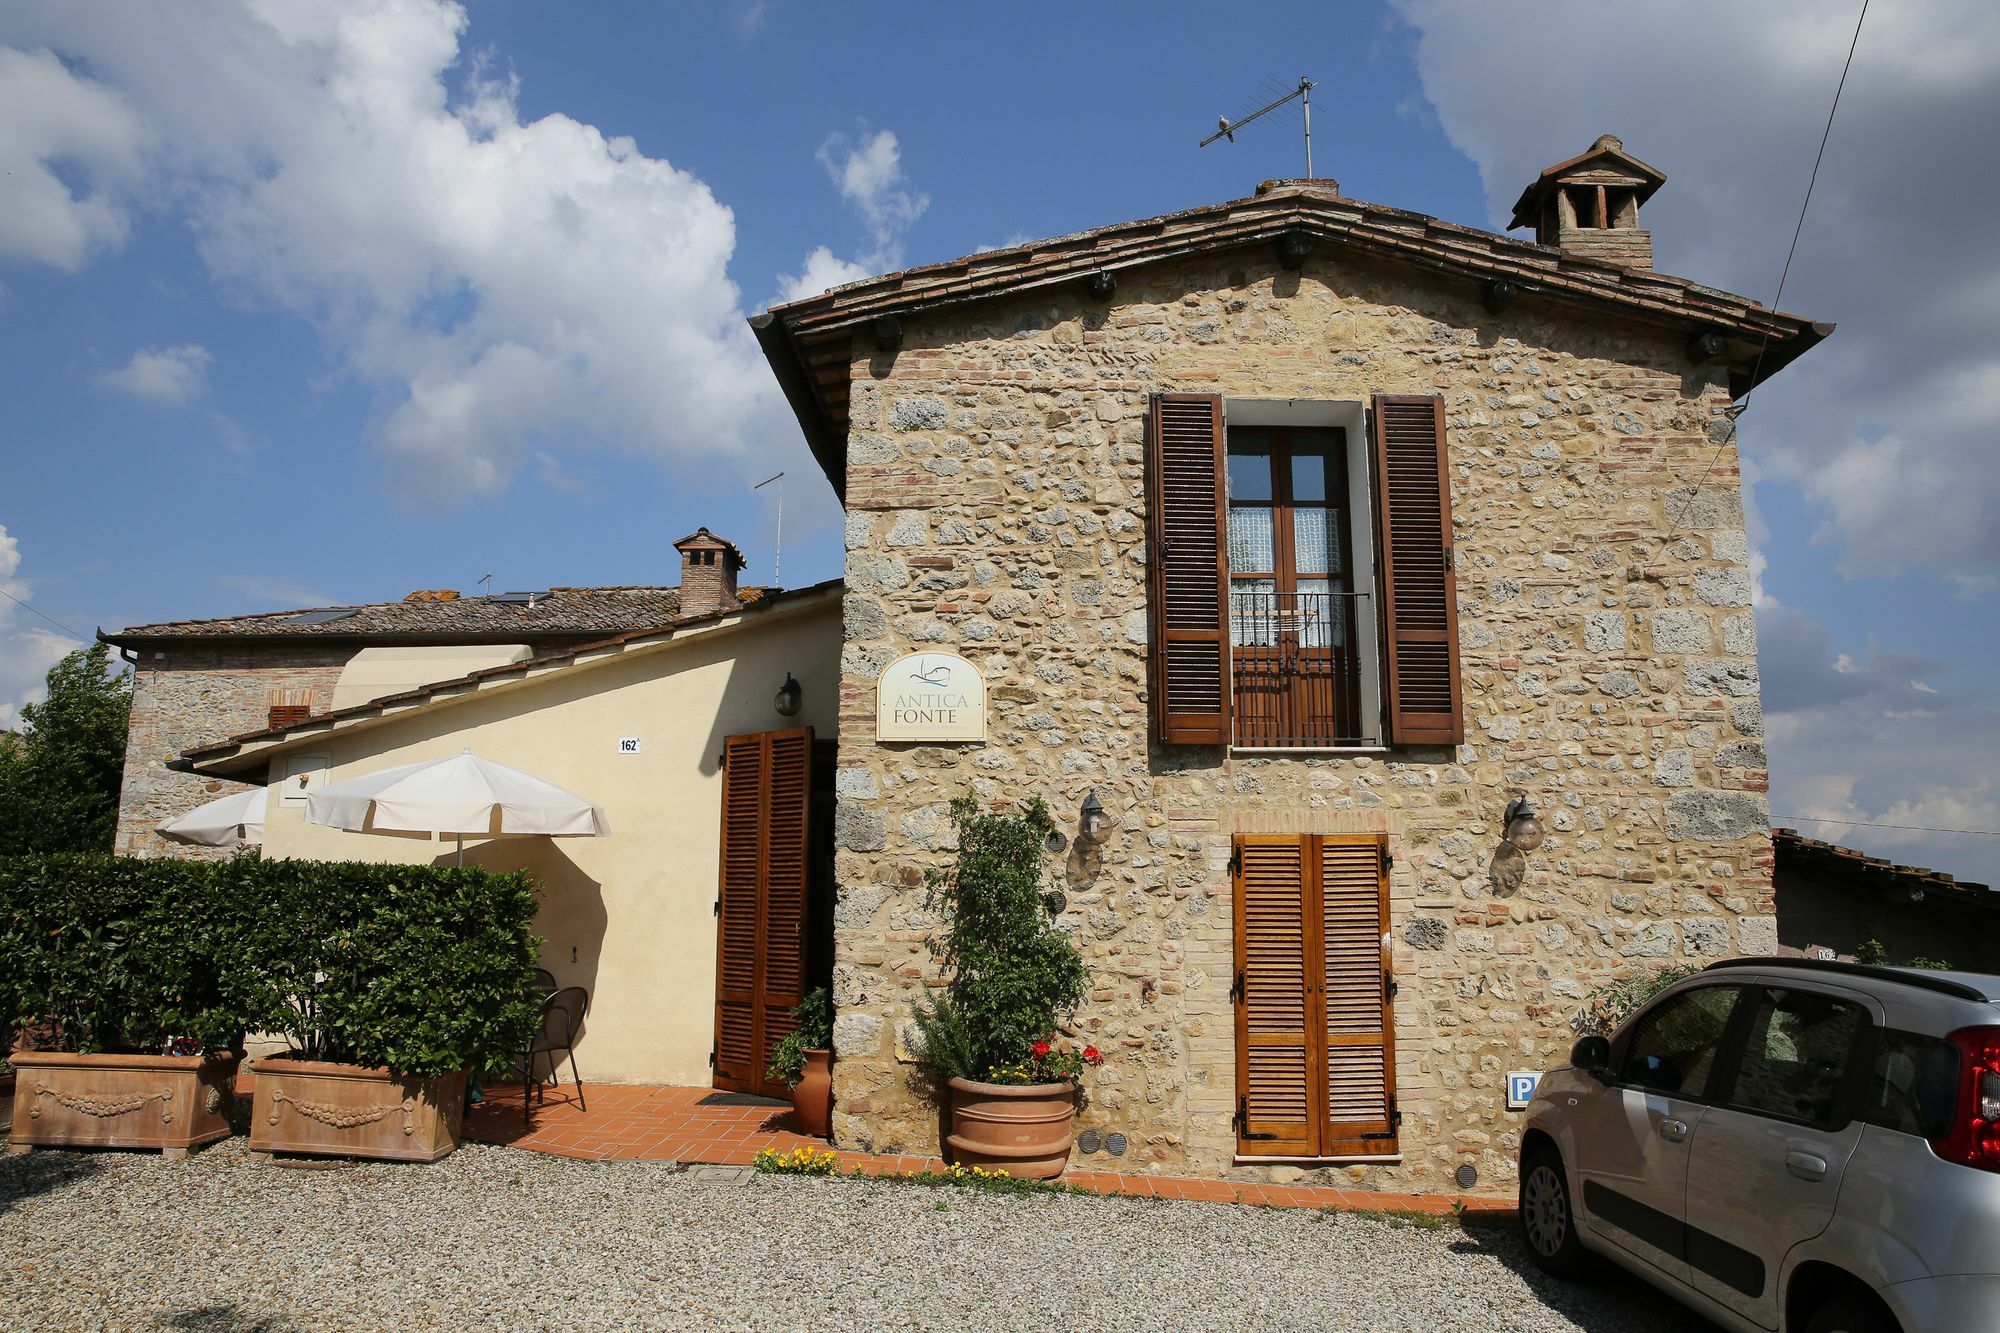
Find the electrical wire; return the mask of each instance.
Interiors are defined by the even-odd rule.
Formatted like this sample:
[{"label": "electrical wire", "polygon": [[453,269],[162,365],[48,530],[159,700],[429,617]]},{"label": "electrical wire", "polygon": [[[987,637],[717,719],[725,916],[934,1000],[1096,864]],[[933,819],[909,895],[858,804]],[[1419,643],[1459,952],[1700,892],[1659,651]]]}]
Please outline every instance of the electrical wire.
[{"label": "electrical wire", "polygon": [[74,638],[82,639],[87,637],[56,620],[28,603],[8,592],[4,588],[0,588],[0,597],[3,597],[44,620]]},{"label": "electrical wire", "polygon": [[2000,830],[1961,829],[1851,820],[1817,816],[1774,815],[1770,817],[1777,821],[1836,824],[1842,826],[1863,827],[1950,834],[1985,836],[2000,836]]}]

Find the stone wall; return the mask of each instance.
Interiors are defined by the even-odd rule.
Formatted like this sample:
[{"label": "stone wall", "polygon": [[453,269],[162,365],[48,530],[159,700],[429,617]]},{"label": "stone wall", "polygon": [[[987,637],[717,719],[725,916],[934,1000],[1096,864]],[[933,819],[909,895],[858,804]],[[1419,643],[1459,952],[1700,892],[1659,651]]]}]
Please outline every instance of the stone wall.
[{"label": "stone wall", "polygon": [[[1512,1180],[1516,1118],[1503,1110],[1502,1074],[1557,1062],[1581,997],[1604,979],[1650,964],[1773,951],[1776,943],[1750,576],[1722,371],[1689,366],[1680,335],[1523,298],[1498,318],[1480,309],[1475,285],[1324,251],[1299,274],[1279,271],[1263,248],[1122,272],[1114,302],[1093,302],[1075,286],[906,319],[904,349],[890,357],[859,343],[853,363],[838,828],[836,1139],[848,1147],[932,1151],[938,1130],[908,1048],[908,1006],[933,976],[920,875],[951,850],[944,803],[968,789],[990,803],[1040,793],[1065,817],[1095,788],[1120,823],[1096,854],[1069,853],[1066,914],[1096,978],[1075,1028],[1107,1052],[1082,1120],[1130,1137],[1124,1169],[1296,1178],[1297,1167],[1235,1167],[1230,835],[1248,831],[1381,831],[1391,838],[1402,1165],[1343,1168],[1338,1177],[1381,1188],[1443,1187],[1463,1161],[1491,1188]],[[1147,709],[1143,449],[1147,396],[1157,390],[1353,401],[1377,392],[1444,394],[1448,423],[1468,744],[1456,748],[1273,759],[1151,744]],[[927,645],[960,652],[987,672],[990,740],[967,746],[882,745],[872,741],[875,677],[884,663]],[[1519,790],[1536,798],[1551,832],[1516,893],[1501,893],[1488,876],[1505,800]],[[1686,489],[1723,445],[1700,491]]]},{"label": "stone wall", "polygon": [[115,851],[123,855],[227,858],[231,849],[191,846],[158,835],[156,825],[216,798],[254,785],[169,770],[164,763],[189,748],[265,727],[272,690],[309,691],[315,712],[327,711],[342,666],[354,652],[350,645],[272,644],[134,650],[134,687]]}]

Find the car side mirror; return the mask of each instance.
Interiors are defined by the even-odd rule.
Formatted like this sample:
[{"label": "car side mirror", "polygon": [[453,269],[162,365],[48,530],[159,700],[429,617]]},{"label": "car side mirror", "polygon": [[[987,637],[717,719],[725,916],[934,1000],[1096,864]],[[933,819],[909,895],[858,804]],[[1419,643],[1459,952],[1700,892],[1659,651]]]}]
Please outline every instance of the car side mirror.
[{"label": "car side mirror", "polygon": [[1572,1048],[1570,1059],[1573,1066],[1585,1072],[1601,1078],[1607,1074],[1610,1065],[1611,1051],[1608,1039],[1600,1035],[1588,1035],[1578,1039]]}]

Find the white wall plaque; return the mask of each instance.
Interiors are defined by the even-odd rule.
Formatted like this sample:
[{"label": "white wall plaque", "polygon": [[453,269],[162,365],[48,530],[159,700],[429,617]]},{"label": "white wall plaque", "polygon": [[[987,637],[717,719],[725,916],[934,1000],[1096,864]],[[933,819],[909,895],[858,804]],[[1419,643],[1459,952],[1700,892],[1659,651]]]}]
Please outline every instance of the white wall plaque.
[{"label": "white wall plaque", "polygon": [[1540,1071],[1511,1071],[1506,1076],[1506,1108],[1510,1110],[1524,1110],[1533,1099],[1541,1076]]},{"label": "white wall plaque", "polygon": [[933,652],[908,655],[888,665],[878,678],[876,739],[888,741],[981,741],[986,737],[986,704],[984,680],[976,666],[954,654]]},{"label": "white wall plaque", "polygon": [[616,745],[616,753],[623,755],[641,754],[642,748],[641,739],[637,737],[618,738]]}]

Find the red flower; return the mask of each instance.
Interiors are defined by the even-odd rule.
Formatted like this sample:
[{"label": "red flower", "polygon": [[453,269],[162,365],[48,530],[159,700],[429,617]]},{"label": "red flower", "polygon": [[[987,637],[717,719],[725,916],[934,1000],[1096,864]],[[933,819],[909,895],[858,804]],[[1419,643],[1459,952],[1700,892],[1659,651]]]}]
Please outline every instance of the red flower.
[{"label": "red flower", "polygon": [[1090,1045],[1085,1048],[1082,1058],[1088,1064],[1093,1066],[1101,1064],[1103,1059],[1102,1055],[1094,1045]]},{"label": "red flower", "polygon": [[1050,1043],[1044,1040],[1035,1042],[1033,1046],[1033,1052],[1036,1059],[1044,1059],[1049,1053],[1051,1048]]}]

